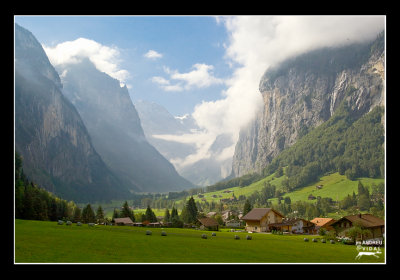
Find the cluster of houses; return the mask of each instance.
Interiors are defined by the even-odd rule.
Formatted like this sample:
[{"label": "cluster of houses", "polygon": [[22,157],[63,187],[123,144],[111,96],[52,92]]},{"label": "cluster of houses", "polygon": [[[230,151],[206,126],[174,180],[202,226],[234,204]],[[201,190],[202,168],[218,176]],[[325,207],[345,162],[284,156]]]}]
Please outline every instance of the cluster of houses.
[{"label": "cluster of houses", "polygon": [[308,234],[317,234],[322,227],[327,231],[335,231],[338,237],[345,237],[348,230],[354,226],[352,225],[358,225],[371,231],[372,238],[383,238],[385,222],[381,219],[370,214],[359,214],[346,216],[336,220],[329,218],[314,218],[313,220],[309,221],[299,218],[286,218],[281,213],[271,208],[254,208],[241,219],[246,222],[246,231],[253,232],[270,232],[274,230],[291,233]]},{"label": "cluster of houses", "polygon": [[[309,221],[301,218],[287,218],[282,214],[271,208],[254,208],[244,216],[240,213],[236,213],[232,211],[224,211],[221,216],[224,222],[227,227],[240,227],[245,222],[245,230],[249,232],[259,232],[257,233],[277,231],[298,234],[318,234],[321,228],[327,231],[334,231],[338,237],[342,237],[346,236],[346,232],[355,225],[371,230],[372,238],[382,238],[384,234],[384,229],[385,221],[370,214],[360,214],[345,216],[338,220],[330,218],[315,218]],[[199,218],[200,229],[218,230],[219,224],[215,218],[216,212],[210,212],[203,218]],[[137,223],[133,222],[128,218],[118,218],[114,219],[115,225],[145,226],[154,227],[167,227],[170,225],[166,222],[142,223]],[[235,215],[239,220],[234,220],[230,218]]]}]

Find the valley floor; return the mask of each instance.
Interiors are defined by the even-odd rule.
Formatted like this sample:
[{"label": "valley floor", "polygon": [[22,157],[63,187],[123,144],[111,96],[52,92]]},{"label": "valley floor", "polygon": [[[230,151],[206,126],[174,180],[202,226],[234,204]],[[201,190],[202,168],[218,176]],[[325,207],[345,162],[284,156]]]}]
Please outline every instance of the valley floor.
[{"label": "valley floor", "polygon": [[[358,253],[357,247],[353,245],[334,244],[317,242],[311,242],[312,236],[296,235],[251,234],[243,232],[216,232],[216,236],[211,236],[212,232],[188,229],[166,228],[142,228],[123,226],[100,226],[90,227],[85,224],[81,226],[74,225],[59,225],[55,222],[19,220],[15,220],[15,263],[146,263],[238,263],[242,264],[261,263],[385,263],[385,250],[381,248],[382,254],[377,256],[365,255],[355,260]],[[151,230],[153,235],[146,235],[146,230]],[[206,234],[208,239],[202,239],[201,234]],[[253,240],[247,240],[246,235],[251,235]],[[304,237],[310,238],[310,242],[304,242]],[[241,239],[235,240],[234,235],[238,235]],[[162,230],[166,232],[166,236],[161,235]]]}]

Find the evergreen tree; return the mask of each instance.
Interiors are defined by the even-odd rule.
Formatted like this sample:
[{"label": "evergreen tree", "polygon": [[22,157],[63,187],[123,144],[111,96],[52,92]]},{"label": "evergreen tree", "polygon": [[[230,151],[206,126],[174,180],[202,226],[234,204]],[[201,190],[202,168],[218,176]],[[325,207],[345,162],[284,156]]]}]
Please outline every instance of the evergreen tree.
[{"label": "evergreen tree", "polygon": [[169,208],[167,208],[164,215],[164,221],[166,222],[170,222],[171,218],[170,213],[168,209]]},{"label": "evergreen tree", "polygon": [[104,223],[105,219],[104,218],[104,212],[100,204],[98,208],[97,207],[96,215],[96,219],[97,223]]},{"label": "evergreen tree", "polygon": [[74,212],[73,218],[73,222],[78,223],[76,222],[81,222],[82,220],[82,216],[81,218],[82,211],[79,207],[75,207]]},{"label": "evergreen tree", "polygon": [[148,204],[145,214],[145,220],[149,221],[150,222],[157,222],[157,219],[155,214],[152,210]]},{"label": "evergreen tree", "polygon": [[130,209],[127,201],[125,201],[125,203],[123,205],[120,215],[121,218],[125,217],[129,217],[134,223],[135,221],[134,214],[132,210]]},{"label": "evergreen tree", "polygon": [[243,215],[245,215],[252,210],[252,206],[249,201],[250,200],[246,199],[243,209]]},{"label": "evergreen tree", "polygon": [[114,219],[116,218],[120,218],[120,214],[118,210],[119,209],[114,208],[113,214],[112,217],[112,221],[116,220]]},{"label": "evergreen tree", "polygon": [[191,196],[189,200],[187,202],[183,210],[182,211],[182,215],[181,213],[182,219],[183,221],[189,223],[195,223],[197,222],[198,210],[195,202],[193,198],[193,196]]},{"label": "evergreen tree", "polygon": [[95,223],[96,221],[96,217],[94,212],[90,204],[86,204],[88,205],[82,210],[82,219],[83,223]]}]

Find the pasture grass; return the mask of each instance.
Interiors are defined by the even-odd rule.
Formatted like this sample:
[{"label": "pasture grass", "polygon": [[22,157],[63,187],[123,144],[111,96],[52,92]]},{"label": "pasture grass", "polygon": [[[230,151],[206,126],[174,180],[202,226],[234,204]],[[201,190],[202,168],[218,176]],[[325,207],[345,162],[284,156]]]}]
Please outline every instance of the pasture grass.
[{"label": "pasture grass", "polygon": [[[278,235],[258,233],[252,233],[252,240],[246,240],[246,232],[216,232],[216,236],[211,236],[212,231],[172,228],[155,228],[119,226],[100,226],[90,227],[86,225],[78,226],[74,223],[70,226],[56,224],[58,222],[15,220],[15,263],[384,263],[384,253],[378,258],[371,256],[364,256],[359,260],[355,260],[357,253],[356,247],[352,245],[321,243],[313,243],[309,235],[310,242],[303,241],[304,235]],[[145,235],[146,230],[151,230],[153,235]],[[208,239],[202,239],[201,234],[206,234]],[[167,232],[167,236],[161,236],[161,231]],[[234,240],[234,235],[240,236],[239,240]]]}]

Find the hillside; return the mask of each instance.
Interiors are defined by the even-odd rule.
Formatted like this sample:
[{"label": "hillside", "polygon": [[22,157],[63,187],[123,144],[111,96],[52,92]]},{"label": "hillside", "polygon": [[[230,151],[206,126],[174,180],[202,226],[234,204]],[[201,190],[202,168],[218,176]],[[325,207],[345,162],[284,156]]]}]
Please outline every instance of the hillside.
[{"label": "hillside", "polygon": [[385,62],[384,35],[382,32],[374,41],[333,48],[318,49],[289,59],[267,70],[261,79],[259,88],[264,102],[263,108],[257,115],[254,122],[241,130],[233,159],[233,175],[237,177],[253,172],[261,173],[281,152],[293,145],[301,138],[313,129],[329,120],[341,106],[344,100],[348,103],[349,114],[354,121],[370,111],[377,106],[384,106],[385,82],[384,64]]},{"label": "hillside", "polygon": [[78,202],[82,201],[97,200],[103,201],[112,198],[125,198],[129,193],[112,171],[106,165],[94,147],[90,136],[77,110],[62,93],[62,86],[60,78],[47,57],[41,45],[29,31],[16,24],[15,29],[15,150],[23,157],[23,169],[26,176],[31,180],[60,197]]},{"label": "hillside", "polygon": [[56,66],[59,73],[63,73],[62,80],[64,85],[63,93],[70,102],[74,105],[81,116],[91,138],[94,146],[107,165],[120,179],[126,188],[135,192],[164,192],[194,187],[194,185],[179,175],[173,165],[155,148],[146,139],[139,116],[133,104],[126,86],[121,87],[119,81],[103,72],[99,71],[89,59],[83,59],[79,63]]}]

